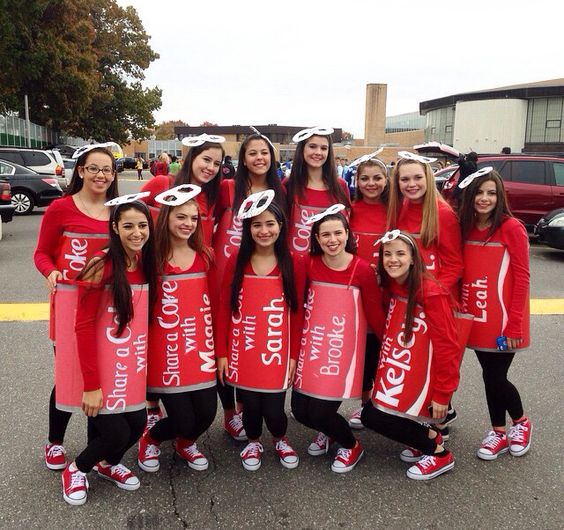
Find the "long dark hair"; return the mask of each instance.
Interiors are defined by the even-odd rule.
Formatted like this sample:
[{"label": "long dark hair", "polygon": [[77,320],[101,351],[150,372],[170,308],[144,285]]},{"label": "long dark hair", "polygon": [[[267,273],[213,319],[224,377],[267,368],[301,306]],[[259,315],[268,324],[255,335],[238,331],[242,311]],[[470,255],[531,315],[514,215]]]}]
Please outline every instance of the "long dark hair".
[{"label": "long dark hair", "polygon": [[357,169],[356,174],[357,185],[355,191],[355,200],[362,200],[363,196],[358,185],[358,180],[360,176],[365,168],[370,168],[375,167],[380,169],[386,180],[386,185],[379,198],[382,203],[386,206],[388,205],[389,195],[390,181],[387,168],[385,164],[380,160],[376,158],[372,158],[359,164]]},{"label": "long dark hair", "polygon": [[134,313],[131,288],[127,278],[127,263],[126,254],[119,236],[114,229],[124,212],[131,210],[136,210],[144,214],[147,220],[149,228],[149,238],[143,246],[141,254],[141,263],[146,282],[149,286],[149,314],[151,314],[155,298],[156,273],[154,247],[154,228],[151,214],[146,204],[140,201],[136,201],[114,206],[109,222],[109,238],[108,251],[101,261],[97,259],[90,261],[78,277],[80,280],[95,268],[97,268],[107,260],[110,260],[112,267],[112,275],[108,280],[112,292],[113,304],[117,314],[118,322],[117,337],[121,335],[133,317]]},{"label": "long dark hair", "polygon": [[82,189],[84,180],[79,176],[79,168],[85,166],[90,155],[94,153],[102,153],[108,155],[111,160],[112,169],[113,171],[114,179],[106,191],[106,198],[109,200],[118,196],[118,183],[115,158],[110,150],[104,147],[96,147],[82,154],[76,161],[70,183],[64,195],[74,195]]},{"label": "long dark hair", "polygon": [[[178,206],[162,205],[160,209],[156,224],[156,259],[158,272],[162,275],[166,264],[171,257],[171,253],[170,240],[168,226],[169,217]],[[201,222],[201,217],[197,200],[193,199],[184,204],[192,204],[196,206],[198,214],[198,221],[195,231],[187,241],[187,246],[194,250],[197,254],[201,255],[209,268],[213,259],[211,249],[206,245]]]},{"label": "long dark hair", "polygon": [[[281,274],[285,299],[292,312],[296,311],[298,304],[294,275],[292,258],[287,241],[287,224],[286,217],[282,208],[277,203],[272,202],[266,210],[273,214],[280,227],[279,237],[274,244],[274,251]],[[231,296],[231,309],[233,313],[238,312],[238,300],[243,280],[245,266],[250,260],[255,249],[255,243],[251,235],[251,225],[253,218],[243,220],[241,245],[238,254],[234,274],[232,279]]]},{"label": "long dark hair", "polygon": [[475,223],[475,209],[474,202],[480,187],[484,182],[491,181],[495,183],[497,199],[496,205],[494,209],[490,214],[491,226],[488,233],[488,237],[491,237],[504,221],[508,217],[513,217],[509,207],[502,179],[497,171],[493,170],[490,173],[474,179],[468,187],[462,192],[462,202],[458,212],[459,214],[463,241],[468,236]]},{"label": "long dark hair", "polygon": [[[219,148],[222,154],[220,159],[224,160],[225,152],[221,144],[209,142],[204,142],[203,145],[192,147],[189,151],[187,156],[182,166],[175,177],[173,187],[185,184],[192,184],[192,165],[195,158],[204,151],[214,148]],[[202,190],[206,195],[208,206],[213,206],[216,202],[218,196],[221,178],[223,162],[219,166],[216,176],[213,179],[202,186]]]},{"label": "long dark hair", "polygon": [[290,176],[287,183],[287,193],[288,211],[291,211],[292,203],[296,197],[300,198],[304,198],[308,177],[308,168],[304,158],[304,146],[314,138],[326,138],[328,141],[328,155],[326,160],[322,167],[322,179],[335,203],[341,203],[350,207],[350,202],[339,181],[335,164],[332,140],[331,135],[325,136],[315,135],[298,143],[296,149],[292,164]]},{"label": "long dark hair", "polygon": [[[422,288],[424,278],[432,278],[426,271],[426,267],[423,260],[415,239],[409,233],[401,231],[399,238],[407,245],[410,250],[413,263],[410,267],[409,273],[407,279],[407,289],[408,297],[405,320],[405,337],[406,341],[412,340],[413,332],[413,325],[417,300]],[[377,270],[382,288],[390,287],[390,279],[383,265],[384,252],[386,243],[383,243],[380,249],[378,259]]]},{"label": "long dark hair", "polygon": [[348,231],[348,238],[345,247],[345,251],[352,254],[356,254],[357,248],[356,239],[350,228],[348,220],[342,213],[339,212],[334,214],[330,214],[315,222],[312,227],[310,241],[310,255],[322,255],[323,251],[316,237],[319,233],[321,224],[327,221],[334,220],[340,220],[344,228],[344,229]]},{"label": "long dark hair", "polygon": [[251,141],[256,140],[261,140],[266,144],[270,154],[271,163],[268,171],[266,175],[266,183],[269,189],[275,190],[275,200],[281,207],[286,208],[284,191],[276,170],[276,154],[271,144],[267,141],[263,135],[255,133],[248,136],[241,145],[238,156],[239,161],[234,179],[235,185],[235,193],[233,205],[233,211],[237,212],[242,203],[250,193],[251,184],[248,169],[244,162],[246,152]]}]

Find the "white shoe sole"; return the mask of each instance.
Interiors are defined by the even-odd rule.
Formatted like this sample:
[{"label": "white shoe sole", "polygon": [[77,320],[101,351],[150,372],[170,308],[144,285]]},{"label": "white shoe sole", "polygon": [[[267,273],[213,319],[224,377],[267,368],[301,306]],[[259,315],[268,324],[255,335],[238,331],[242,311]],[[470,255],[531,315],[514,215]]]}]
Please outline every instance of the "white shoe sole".
[{"label": "white shoe sole", "polygon": [[415,463],[419,461],[421,459],[422,455],[418,456],[407,456],[400,453],[399,457],[401,461],[402,461],[406,463]]},{"label": "white shoe sole", "polygon": [[442,474],[447,472],[454,468],[454,462],[451,463],[436,471],[435,473],[431,474],[422,475],[413,473],[408,469],[406,473],[408,478],[415,480],[419,480],[421,481],[434,479]]},{"label": "white shoe sole", "polygon": [[481,459],[482,460],[489,461],[496,460],[498,456],[499,456],[508,452],[510,448],[504,448],[495,454],[481,453],[479,449],[477,452],[477,457]]},{"label": "white shoe sole", "polygon": [[209,466],[209,461],[204,464],[197,464],[184,460],[189,467],[194,470],[199,471],[203,471],[207,470]]},{"label": "white shoe sole", "polygon": [[333,472],[338,473],[344,473],[352,471],[364,456],[364,449],[361,454],[359,456],[355,463],[347,467],[335,467],[335,464],[332,464],[331,469]]},{"label": "white shoe sole", "polygon": [[258,464],[254,464],[254,465],[246,463],[246,462],[242,460],[242,464],[245,470],[250,471],[254,471],[258,470],[261,466],[261,461],[258,462]]},{"label": "white shoe sole", "polygon": [[290,463],[286,462],[281,458],[279,459],[282,466],[287,469],[294,469],[298,467],[299,465],[299,459],[295,462]]},{"label": "white shoe sole", "polygon": [[308,454],[311,456],[321,456],[327,454],[329,450],[329,449],[328,445],[325,449],[310,449],[312,448],[308,447]]},{"label": "white shoe sole", "polygon": [[73,499],[69,497],[65,494],[63,492],[63,498],[69,505],[78,506],[85,504],[87,500],[87,495],[84,496],[84,498],[78,499]]},{"label": "white shoe sole", "polygon": [[48,469],[56,471],[64,470],[67,465],[67,463],[66,462],[62,464],[48,464],[45,460],[45,464]]},{"label": "white shoe sole", "polygon": [[138,460],[137,462],[140,469],[141,469],[146,472],[151,473],[158,472],[160,469],[160,462],[156,462],[157,465],[149,466],[143,463],[142,461]]},{"label": "white shoe sole", "polygon": [[348,421],[350,428],[357,430],[361,430],[365,428],[363,424],[360,422],[356,422]]},{"label": "white shoe sole", "polygon": [[124,484],[117,481],[98,472],[98,476],[103,479],[113,483],[119,488],[128,491],[134,491],[138,489],[139,489],[140,485],[141,485],[139,480],[136,484]]},{"label": "white shoe sole", "polygon": [[530,429],[529,441],[528,445],[520,450],[521,451],[512,451],[511,448],[511,443],[510,441],[509,450],[510,454],[515,457],[519,457],[523,456],[529,452],[531,446],[532,438],[532,425]]}]

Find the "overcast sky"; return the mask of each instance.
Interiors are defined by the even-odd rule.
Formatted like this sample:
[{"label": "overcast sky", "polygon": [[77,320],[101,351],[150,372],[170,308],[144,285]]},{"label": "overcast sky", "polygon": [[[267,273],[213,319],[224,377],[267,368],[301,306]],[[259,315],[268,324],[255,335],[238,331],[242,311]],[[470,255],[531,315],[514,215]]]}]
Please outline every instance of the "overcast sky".
[{"label": "overcast sky", "polygon": [[176,118],[196,126],[205,120],[224,125],[238,124],[323,125],[343,128],[361,139],[364,135],[365,86],[368,82],[388,84],[387,115],[418,111],[418,102],[464,92],[564,77],[564,61],[559,3],[538,0],[534,2],[488,0],[415,2],[400,0],[379,1],[375,0],[289,0],[276,2],[267,0],[118,0],[119,5],[134,5],[151,39],[150,44],[161,57],[148,68],[145,84],[163,89],[163,106],[156,114],[157,122]]}]

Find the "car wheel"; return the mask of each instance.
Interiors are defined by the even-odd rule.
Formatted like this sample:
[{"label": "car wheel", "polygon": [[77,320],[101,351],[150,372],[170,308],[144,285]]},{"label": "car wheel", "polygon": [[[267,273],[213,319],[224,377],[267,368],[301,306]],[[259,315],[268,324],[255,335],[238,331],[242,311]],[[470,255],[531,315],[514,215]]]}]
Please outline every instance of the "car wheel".
[{"label": "car wheel", "polygon": [[27,192],[22,190],[18,190],[12,193],[12,205],[15,206],[15,215],[26,215],[30,214],[33,210],[34,206],[34,202],[32,196]]}]

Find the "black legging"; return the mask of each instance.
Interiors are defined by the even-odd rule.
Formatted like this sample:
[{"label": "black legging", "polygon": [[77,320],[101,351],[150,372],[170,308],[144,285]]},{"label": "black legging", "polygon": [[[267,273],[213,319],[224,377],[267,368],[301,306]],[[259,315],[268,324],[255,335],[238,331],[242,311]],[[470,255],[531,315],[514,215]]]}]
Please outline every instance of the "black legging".
[{"label": "black legging", "polygon": [[338,442],[343,448],[351,449],[356,445],[356,440],[346,419],[337,413],[342,401],[335,401],[325,400],[308,396],[294,390],[292,394],[291,405],[292,411],[296,420],[310,428],[322,432],[327,436]]},{"label": "black legging", "polygon": [[[63,445],[67,427],[72,415],[72,412],[62,411],[56,408],[56,387],[53,387],[50,397],[49,404],[49,430],[48,441],[53,444]],[[95,427],[89,421],[87,424],[87,438],[89,442],[95,435]],[[85,417],[81,413],[79,416]]]},{"label": "black legging", "polygon": [[228,410],[235,409],[235,388],[227,384],[223,385],[217,378],[217,393],[220,399],[222,406],[223,410]]},{"label": "black legging", "polygon": [[487,403],[492,427],[504,427],[506,423],[506,411],[513,420],[517,420],[521,418],[524,413],[520,395],[516,388],[507,378],[508,371],[513,360],[515,352],[492,352],[476,351],[477,358],[482,368]]},{"label": "black legging", "polygon": [[419,450],[428,455],[434,454],[437,446],[436,442],[428,437],[429,428],[413,420],[398,416],[386,413],[375,408],[370,400],[363,408],[361,418],[363,425],[388,438]]},{"label": "black legging", "polygon": [[243,405],[244,412],[242,418],[245,431],[249,440],[256,440],[260,438],[262,432],[263,418],[269,431],[274,438],[281,438],[286,435],[288,421],[284,408],[286,392],[281,392],[271,393],[237,389],[237,395]]},{"label": "black legging", "polygon": [[87,473],[99,462],[105,460],[111,465],[119,464],[127,450],[137,442],[143,432],[146,422],[146,408],[139,411],[114,414],[99,414],[88,419],[97,433],[76,459],[77,468],[82,472]]},{"label": "black legging", "polygon": [[374,383],[374,379],[379,358],[381,343],[377,336],[373,333],[368,333],[366,339],[365,356],[363,380],[363,392],[367,392],[371,390]]},{"label": "black legging", "polygon": [[215,417],[217,407],[216,386],[209,388],[179,393],[160,394],[160,398],[164,405],[168,416],[158,421],[150,431],[150,436],[155,440],[161,442],[179,437],[194,441],[206,431],[213,421]]}]

